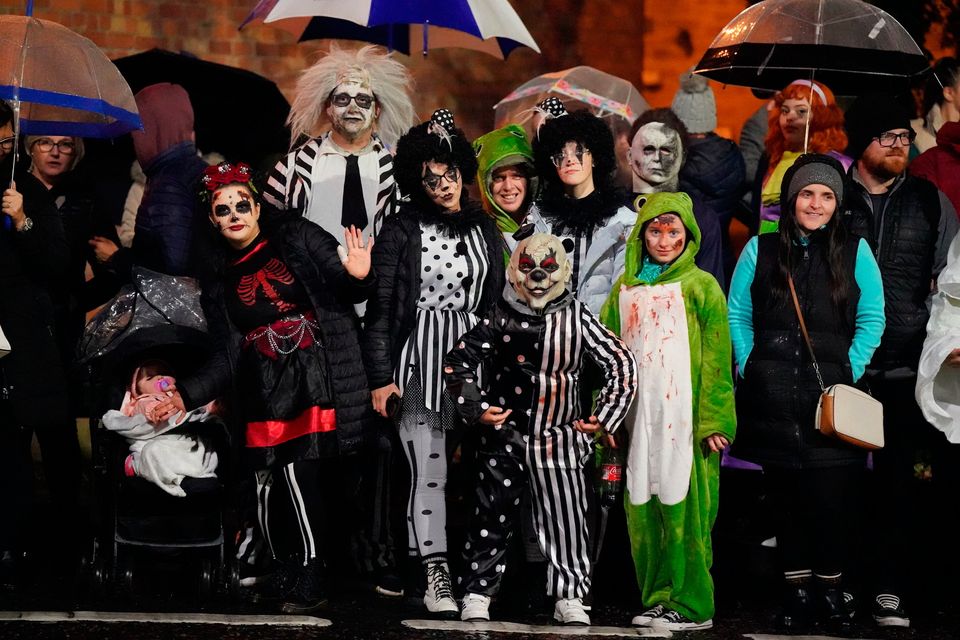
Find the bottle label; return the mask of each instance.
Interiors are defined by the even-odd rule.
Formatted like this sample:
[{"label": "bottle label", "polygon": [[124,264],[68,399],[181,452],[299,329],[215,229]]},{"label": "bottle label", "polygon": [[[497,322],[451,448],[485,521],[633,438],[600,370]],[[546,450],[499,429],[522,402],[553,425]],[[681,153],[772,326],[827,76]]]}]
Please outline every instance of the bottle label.
[{"label": "bottle label", "polygon": [[620,482],[622,478],[623,469],[622,465],[604,464],[601,469],[601,480],[607,482]]}]

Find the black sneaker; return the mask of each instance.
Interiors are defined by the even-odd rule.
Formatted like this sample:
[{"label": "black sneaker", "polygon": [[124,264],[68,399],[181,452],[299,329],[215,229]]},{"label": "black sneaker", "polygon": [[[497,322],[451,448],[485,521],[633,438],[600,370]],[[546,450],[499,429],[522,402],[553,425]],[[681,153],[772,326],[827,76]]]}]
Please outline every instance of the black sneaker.
[{"label": "black sneaker", "polygon": [[253,603],[265,603],[276,602],[284,598],[296,584],[295,569],[285,564],[277,564],[274,571],[245,590]]},{"label": "black sneaker", "polygon": [[711,618],[700,623],[686,617],[680,613],[674,610],[669,610],[660,616],[651,620],[649,624],[650,628],[665,629],[672,631],[688,631],[708,629],[713,628],[713,622]]},{"label": "black sneaker", "polygon": [[389,568],[383,568],[375,572],[373,579],[374,591],[381,596],[392,598],[402,598],[405,592],[403,579],[399,575]]},{"label": "black sneaker", "polygon": [[893,594],[880,594],[876,596],[873,611],[873,617],[877,625],[883,627],[910,627],[910,620],[903,608],[899,597]]},{"label": "black sneaker", "polygon": [[805,584],[800,584],[793,586],[788,586],[782,609],[776,620],[776,625],[780,630],[789,632],[804,631],[811,627],[813,615],[813,604],[809,590]]}]

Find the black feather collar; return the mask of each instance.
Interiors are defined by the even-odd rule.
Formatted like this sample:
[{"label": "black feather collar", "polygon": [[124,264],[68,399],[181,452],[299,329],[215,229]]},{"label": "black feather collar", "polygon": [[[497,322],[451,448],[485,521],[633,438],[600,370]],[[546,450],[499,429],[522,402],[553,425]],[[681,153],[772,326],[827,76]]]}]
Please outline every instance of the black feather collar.
[{"label": "black feather collar", "polygon": [[452,214],[441,210],[436,206],[426,207],[417,206],[412,203],[402,206],[399,215],[416,217],[421,225],[431,225],[436,227],[441,234],[449,238],[460,237],[475,227],[488,216],[479,204],[470,199],[463,199],[460,211]]},{"label": "black feather collar", "polygon": [[602,227],[617,211],[623,204],[626,196],[618,189],[596,190],[583,198],[577,199],[568,197],[561,191],[552,191],[544,193],[537,205],[541,214],[549,224],[555,235],[591,235],[598,227]]}]

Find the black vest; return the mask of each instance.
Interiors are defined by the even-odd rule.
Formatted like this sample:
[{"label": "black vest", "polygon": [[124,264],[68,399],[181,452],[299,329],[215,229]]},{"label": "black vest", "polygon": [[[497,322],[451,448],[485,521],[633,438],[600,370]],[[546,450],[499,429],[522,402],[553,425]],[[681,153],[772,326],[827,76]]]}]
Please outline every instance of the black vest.
[{"label": "black vest", "polygon": [[870,363],[870,368],[885,370],[906,366],[915,370],[918,365],[929,316],[926,302],[931,290],[934,256],[939,233],[940,203],[937,187],[926,180],[907,175],[893,190],[886,201],[883,212],[874,213],[869,198],[862,186],[853,183],[854,194],[847,198],[843,219],[849,231],[868,239],[881,271],[885,302],[886,327],[881,342]]},{"label": "black vest", "polygon": [[[821,390],[801,331],[792,300],[780,301],[773,295],[772,284],[777,271],[778,233],[759,236],[757,263],[751,290],[753,313],[754,345],[737,389],[738,435],[733,451],[736,455],[763,465],[790,468],[863,464],[863,454],[849,446],[821,435],[814,427],[814,415]],[[860,293],[854,275],[859,238],[849,238],[843,248],[842,259],[848,282],[847,304],[837,311],[832,303],[825,233],[814,233],[808,248],[796,247],[792,275],[825,386],[853,383],[848,353],[854,333]]]}]

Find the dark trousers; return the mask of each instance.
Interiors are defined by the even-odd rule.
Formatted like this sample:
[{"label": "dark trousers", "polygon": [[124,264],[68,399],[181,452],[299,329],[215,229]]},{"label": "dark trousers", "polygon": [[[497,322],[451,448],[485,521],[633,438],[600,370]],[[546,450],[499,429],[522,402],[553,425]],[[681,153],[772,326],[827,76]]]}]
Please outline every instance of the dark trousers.
[{"label": "dark trousers", "polygon": [[884,404],[885,447],[873,453],[873,472],[869,476],[866,525],[873,543],[868,566],[873,593],[892,593],[903,596],[907,592],[924,597],[928,588],[936,595],[935,583],[940,582],[956,590],[956,572],[960,567],[955,556],[955,524],[960,515],[960,445],[949,444],[944,434],[925,421],[914,395],[916,378],[899,380],[873,379],[869,381],[871,393]]},{"label": "dark trousers", "polygon": [[393,444],[386,428],[381,435],[376,450],[359,455],[360,471],[359,502],[358,507],[360,522],[352,540],[354,559],[362,574],[372,574],[384,570],[391,570],[395,568],[394,546],[391,517],[391,478],[393,474]]},{"label": "dark trousers", "polygon": [[[57,524],[75,531],[84,523],[77,522],[81,458],[75,423],[65,415],[59,424],[26,427],[18,424],[8,402],[0,401],[0,468],[11,483],[7,492],[9,506],[0,521],[0,548],[25,550],[30,536],[30,524],[35,516],[34,473],[31,446],[35,432],[40,448],[44,474],[57,519]],[[78,544],[82,541],[77,537]]]},{"label": "dark trousers", "polygon": [[862,469],[856,466],[840,466],[836,467],[793,470],[765,468],[764,473],[767,494],[771,501],[777,541],[784,572],[810,570],[819,575],[840,574],[848,563],[851,531],[851,514],[858,512]]}]

